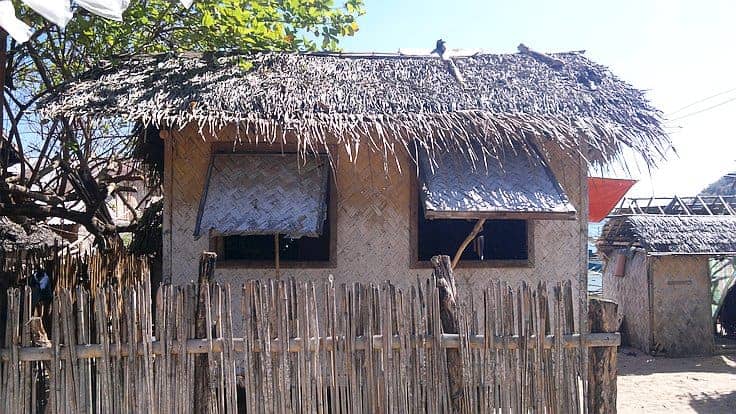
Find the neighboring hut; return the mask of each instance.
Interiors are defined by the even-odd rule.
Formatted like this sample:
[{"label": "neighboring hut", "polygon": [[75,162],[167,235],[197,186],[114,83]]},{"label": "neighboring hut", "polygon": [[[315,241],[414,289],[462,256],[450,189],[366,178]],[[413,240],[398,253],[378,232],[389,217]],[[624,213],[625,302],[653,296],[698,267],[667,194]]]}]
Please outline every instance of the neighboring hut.
[{"label": "neighboring hut", "polygon": [[63,239],[47,225],[43,223],[30,223],[23,225],[17,223],[4,216],[0,216],[0,249],[6,254],[18,252],[41,249],[63,244]]},{"label": "neighboring hut", "polygon": [[23,225],[17,223],[4,216],[0,216],[0,322],[0,337],[4,337],[7,306],[7,292],[8,288],[19,285],[28,274],[17,270],[28,254],[36,251],[63,244],[62,238],[43,223],[38,224],[29,222]]},{"label": "neighboring hut", "polygon": [[88,117],[119,117],[157,127],[164,142],[164,275],[176,283],[195,279],[200,252],[212,249],[218,253],[217,279],[233,283],[257,277],[291,277],[322,280],[333,274],[337,283],[393,281],[404,284],[430,274],[429,258],[439,253],[454,256],[467,238],[468,248],[460,252],[456,275],[460,285],[484,285],[496,278],[514,283],[578,279],[584,305],[587,261],[587,161],[605,165],[630,147],[651,163],[668,141],[660,126],[660,115],[640,92],[579,53],[540,54],[521,47],[524,53],[503,55],[479,54],[445,60],[436,57],[381,54],[278,53],[140,56],[116,62],[89,73],[43,104],[46,116]]},{"label": "neighboring hut", "polygon": [[736,217],[729,215],[686,215],[637,214],[609,218],[597,244],[606,261],[603,275],[603,296],[619,303],[619,311],[623,316],[622,334],[624,342],[646,352],[676,356],[702,355],[712,353],[714,349],[713,326],[711,314],[711,286],[709,258],[736,255]]}]

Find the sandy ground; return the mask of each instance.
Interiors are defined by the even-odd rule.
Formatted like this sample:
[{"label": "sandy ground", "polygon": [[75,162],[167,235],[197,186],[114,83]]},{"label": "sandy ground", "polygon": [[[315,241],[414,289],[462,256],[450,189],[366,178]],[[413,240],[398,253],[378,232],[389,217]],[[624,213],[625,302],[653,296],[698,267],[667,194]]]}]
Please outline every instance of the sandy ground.
[{"label": "sandy ground", "polygon": [[679,358],[655,358],[633,349],[623,348],[618,354],[618,413],[736,413],[736,354],[722,355],[707,357]]}]

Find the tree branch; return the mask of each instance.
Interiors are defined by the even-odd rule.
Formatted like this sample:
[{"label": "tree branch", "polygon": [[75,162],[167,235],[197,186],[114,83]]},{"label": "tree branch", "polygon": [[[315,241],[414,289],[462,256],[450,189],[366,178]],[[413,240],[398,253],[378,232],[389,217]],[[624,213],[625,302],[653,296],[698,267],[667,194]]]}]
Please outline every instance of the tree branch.
[{"label": "tree branch", "polygon": [[456,253],[452,261],[452,269],[455,269],[460,260],[463,253],[467,247],[482,229],[486,219],[479,219],[470,233],[461,244]]},{"label": "tree branch", "polygon": [[0,183],[0,190],[6,191],[10,193],[19,195],[35,200],[44,202],[53,205],[58,205],[64,203],[62,198],[52,194],[47,194],[30,190],[29,188],[20,185],[8,183],[5,183]]}]

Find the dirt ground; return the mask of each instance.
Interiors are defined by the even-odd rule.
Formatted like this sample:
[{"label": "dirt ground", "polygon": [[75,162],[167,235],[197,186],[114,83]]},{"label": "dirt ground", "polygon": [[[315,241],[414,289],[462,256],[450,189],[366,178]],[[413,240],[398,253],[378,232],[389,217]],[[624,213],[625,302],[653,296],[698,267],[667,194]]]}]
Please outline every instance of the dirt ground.
[{"label": "dirt ground", "polygon": [[634,349],[624,348],[618,354],[618,413],[736,413],[736,354],[722,355],[707,357],[675,358],[652,357]]}]

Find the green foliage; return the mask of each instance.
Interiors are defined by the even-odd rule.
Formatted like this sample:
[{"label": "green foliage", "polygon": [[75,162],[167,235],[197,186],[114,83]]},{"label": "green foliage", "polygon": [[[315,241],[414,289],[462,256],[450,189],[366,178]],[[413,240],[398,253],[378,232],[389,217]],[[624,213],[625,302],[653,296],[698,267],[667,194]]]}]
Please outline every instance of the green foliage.
[{"label": "green foliage", "polygon": [[[92,15],[82,10],[78,11],[67,27],[67,35],[71,35],[81,45],[100,55],[149,52],[176,51],[246,50],[250,49],[267,50],[313,50],[317,48],[316,41],[320,41],[322,49],[336,50],[339,37],[353,35],[358,28],[355,18],[363,13],[362,0],[349,0],[341,7],[334,7],[332,0],[196,0],[190,9],[185,9],[178,1],[166,0],[133,0],[125,13],[123,22],[117,22]],[[315,34],[311,39],[306,33]],[[41,17],[35,16],[37,22]]]},{"label": "green foliage", "polygon": [[[117,22],[96,16],[80,8],[63,32],[16,0],[19,17],[44,32],[33,41],[32,47],[37,49],[39,57],[48,63],[48,74],[56,83],[71,78],[99,61],[117,56],[144,53],[239,50],[337,50],[339,38],[354,35],[358,29],[356,18],[364,13],[363,0],[348,0],[336,7],[331,0],[196,0],[191,8],[186,9],[176,0],[133,0],[125,13],[123,22]],[[20,67],[18,82],[37,81],[37,74]],[[21,59],[24,52],[23,47],[16,47]]]}]

